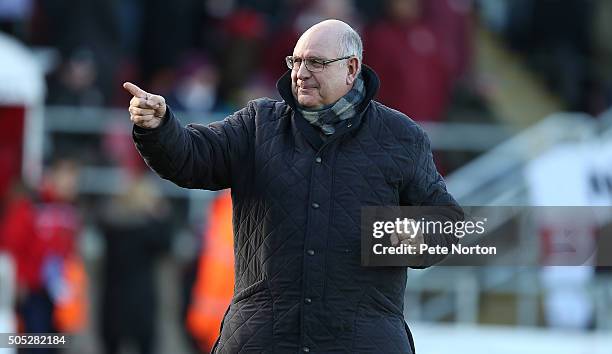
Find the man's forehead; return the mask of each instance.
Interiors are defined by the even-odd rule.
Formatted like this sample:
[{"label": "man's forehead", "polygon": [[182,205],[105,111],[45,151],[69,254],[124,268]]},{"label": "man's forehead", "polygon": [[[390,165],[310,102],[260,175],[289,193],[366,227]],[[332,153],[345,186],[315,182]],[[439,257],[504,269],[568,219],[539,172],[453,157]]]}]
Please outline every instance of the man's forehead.
[{"label": "man's forehead", "polygon": [[338,43],[339,41],[335,33],[325,33],[322,31],[317,31],[315,32],[308,32],[301,36],[296,45],[293,52],[293,55],[305,57],[330,57],[335,56],[338,52]]}]

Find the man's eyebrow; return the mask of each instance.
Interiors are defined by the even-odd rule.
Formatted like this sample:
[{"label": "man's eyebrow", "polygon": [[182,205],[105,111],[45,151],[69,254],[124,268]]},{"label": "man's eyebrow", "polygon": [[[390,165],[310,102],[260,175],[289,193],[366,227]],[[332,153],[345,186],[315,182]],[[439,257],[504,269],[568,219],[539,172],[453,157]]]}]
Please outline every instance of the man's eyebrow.
[{"label": "man's eyebrow", "polygon": [[322,61],[326,60],[322,57],[316,56],[309,56],[304,59],[314,60],[318,60]]},{"label": "man's eyebrow", "polygon": [[316,59],[325,60],[325,56],[317,53],[318,54],[310,54],[305,56],[295,55],[291,55],[295,58],[308,59]]}]

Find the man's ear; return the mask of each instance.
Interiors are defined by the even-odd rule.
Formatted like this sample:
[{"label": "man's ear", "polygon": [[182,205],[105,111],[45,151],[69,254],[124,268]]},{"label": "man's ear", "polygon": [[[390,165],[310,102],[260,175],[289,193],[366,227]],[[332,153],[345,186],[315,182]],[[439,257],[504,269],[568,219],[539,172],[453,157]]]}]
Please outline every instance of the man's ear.
[{"label": "man's ear", "polygon": [[350,57],[352,58],[347,59],[347,71],[348,69],[346,80],[346,84],[348,85],[352,85],[355,80],[357,76],[360,63],[359,64],[359,59],[355,57]]}]

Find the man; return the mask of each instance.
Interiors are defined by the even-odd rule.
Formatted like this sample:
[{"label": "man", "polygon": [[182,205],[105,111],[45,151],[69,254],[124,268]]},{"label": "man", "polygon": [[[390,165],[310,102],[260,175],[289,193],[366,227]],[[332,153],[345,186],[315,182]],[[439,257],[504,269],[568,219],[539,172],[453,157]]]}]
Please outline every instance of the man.
[{"label": "man", "polygon": [[206,126],[194,125],[183,128],[160,96],[150,94],[129,83],[123,86],[134,95],[129,108],[134,126],[133,135],[137,148],[149,165],[162,177],[184,187],[216,190],[231,187],[233,204],[235,252],[235,293],[222,324],[221,333],[214,350],[223,353],[250,352],[414,352],[411,335],[403,319],[403,302],[407,269],[364,267],[360,265],[360,218],[362,206],[441,204],[455,205],[433,163],[428,140],[421,128],[404,115],[373,100],[379,84],[376,74],[361,63],[362,47],[358,34],[347,24],[336,20],[327,20],[313,26],[302,35],[286,62],[290,70],[276,83],[283,102],[265,98],[252,101],[244,108],[223,120]]}]

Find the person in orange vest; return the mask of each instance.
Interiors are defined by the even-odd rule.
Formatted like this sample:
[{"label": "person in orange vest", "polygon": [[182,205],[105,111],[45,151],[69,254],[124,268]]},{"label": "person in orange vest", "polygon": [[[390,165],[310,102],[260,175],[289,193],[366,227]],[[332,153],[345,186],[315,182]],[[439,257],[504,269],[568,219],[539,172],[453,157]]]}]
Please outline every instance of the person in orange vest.
[{"label": "person in orange vest", "polygon": [[203,246],[199,261],[196,280],[192,289],[191,303],[188,308],[186,322],[187,329],[195,339],[200,349],[204,352],[210,352],[219,334],[221,321],[232,297],[234,289],[234,266],[231,195],[229,191],[223,191],[212,201],[210,206],[207,225],[203,233]]}]

